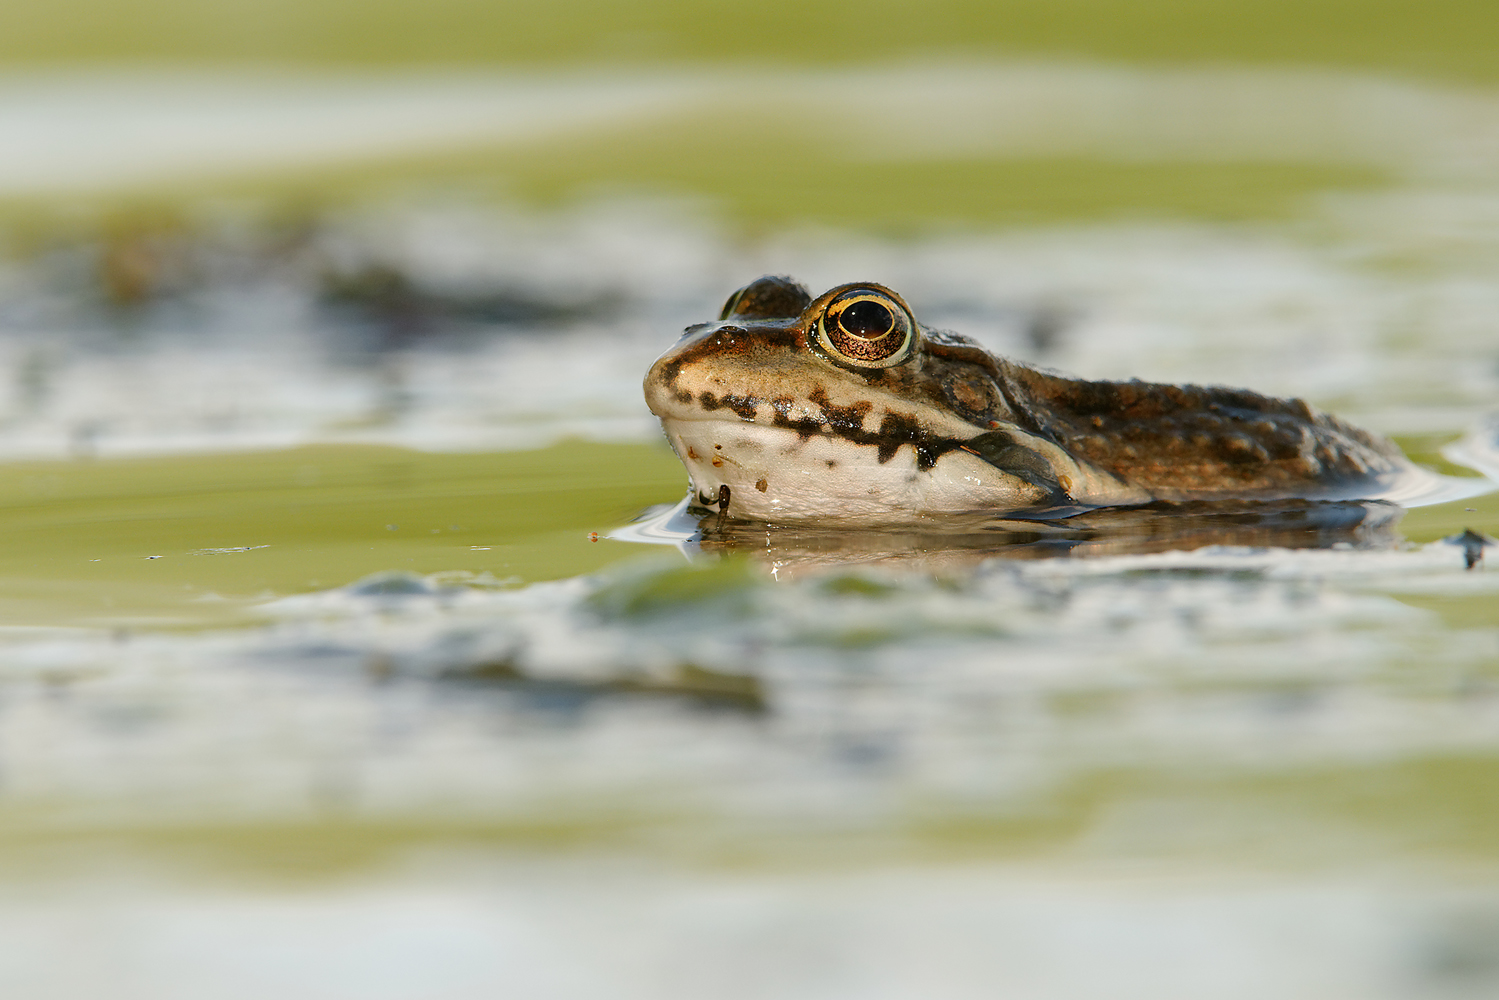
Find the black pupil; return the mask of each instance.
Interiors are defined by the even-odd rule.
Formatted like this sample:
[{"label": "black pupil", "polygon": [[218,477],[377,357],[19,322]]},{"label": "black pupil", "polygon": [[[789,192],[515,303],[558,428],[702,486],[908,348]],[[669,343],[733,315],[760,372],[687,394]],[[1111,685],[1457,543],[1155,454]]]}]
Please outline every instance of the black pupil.
[{"label": "black pupil", "polygon": [[865,339],[875,339],[889,332],[893,325],[893,316],[888,307],[876,301],[864,300],[850,305],[839,313],[838,324],[848,334]]}]

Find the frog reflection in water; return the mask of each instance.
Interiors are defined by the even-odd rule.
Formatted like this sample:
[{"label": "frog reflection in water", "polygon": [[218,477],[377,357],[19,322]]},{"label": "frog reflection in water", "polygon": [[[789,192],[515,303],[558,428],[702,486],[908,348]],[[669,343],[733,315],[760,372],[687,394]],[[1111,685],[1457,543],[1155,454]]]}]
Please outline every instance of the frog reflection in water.
[{"label": "frog reflection in water", "polygon": [[967,511],[1057,519],[1095,508],[1192,501],[1377,498],[1414,468],[1395,445],[1294,400],[1277,399],[1238,389],[1075,379],[994,356],[966,337],[922,327],[900,295],[873,282],[839,286],[815,298],[791,279],[765,276],[730,296],[718,321],[694,326],[652,366],[644,382],[646,398],[691,477],[697,504],[735,517],[784,524],[867,526],[913,524]]}]

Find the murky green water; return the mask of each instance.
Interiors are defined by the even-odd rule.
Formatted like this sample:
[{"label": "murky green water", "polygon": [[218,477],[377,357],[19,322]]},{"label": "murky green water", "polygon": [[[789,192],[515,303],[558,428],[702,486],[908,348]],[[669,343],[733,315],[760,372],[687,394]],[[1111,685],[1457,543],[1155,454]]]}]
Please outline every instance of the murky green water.
[{"label": "murky green water", "polygon": [[680,467],[664,446],[610,445],[571,441],[532,451],[472,454],[432,454],[394,448],[331,446],[207,456],[14,463],[3,468],[0,529],[10,540],[0,561],[0,610],[6,626],[118,626],[218,624],[246,620],[268,599],[341,585],[383,570],[480,578],[497,586],[515,586],[590,572],[622,557],[622,545],[590,540],[679,489]]}]

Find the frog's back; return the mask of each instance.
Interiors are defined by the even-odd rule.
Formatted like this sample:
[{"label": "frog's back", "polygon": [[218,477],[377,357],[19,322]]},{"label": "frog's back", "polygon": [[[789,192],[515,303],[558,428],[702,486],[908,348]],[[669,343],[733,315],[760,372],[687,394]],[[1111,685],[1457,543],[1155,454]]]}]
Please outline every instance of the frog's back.
[{"label": "frog's back", "polygon": [[1395,443],[1355,427],[1298,399],[1271,398],[1248,390],[1211,386],[1157,384],[1138,381],[1084,381],[998,359],[1004,392],[1015,412],[1038,435],[1051,439],[1069,453],[1162,500],[1196,500],[1220,498],[1341,498],[1374,495],[1412,468]]}]

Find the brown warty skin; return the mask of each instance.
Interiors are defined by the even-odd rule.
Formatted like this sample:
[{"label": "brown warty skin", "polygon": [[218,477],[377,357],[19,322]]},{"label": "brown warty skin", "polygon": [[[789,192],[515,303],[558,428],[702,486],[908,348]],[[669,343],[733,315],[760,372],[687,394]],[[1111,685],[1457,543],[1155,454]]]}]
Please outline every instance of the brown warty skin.
[{"label": "brown warty skin", "polygon": [[644,385],[646,400],[690,474],[697,504],[739,517],[782,523],[871,525],[908,523],[959,512],[987,511],[1054,517],[1090,508],[1167,501],[1376,498],[1414,468],[1394,444],[1295,400],[1277,399],[1240,389],[1075,379],[989,354],[969,338],[921,327],[900,295],[873,282],[839,286],[815,298],[788,277],[764,277],[731,295],[718,321],[695,325],[649,369]]}]

